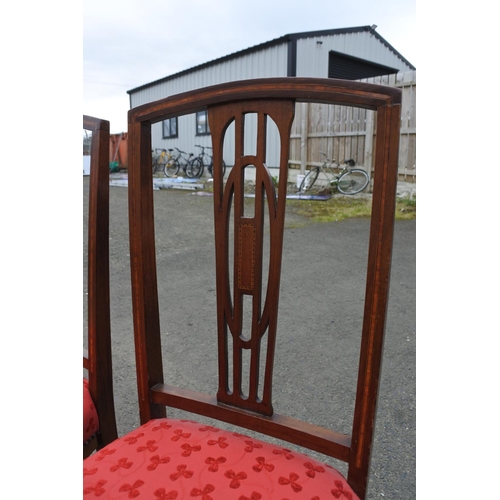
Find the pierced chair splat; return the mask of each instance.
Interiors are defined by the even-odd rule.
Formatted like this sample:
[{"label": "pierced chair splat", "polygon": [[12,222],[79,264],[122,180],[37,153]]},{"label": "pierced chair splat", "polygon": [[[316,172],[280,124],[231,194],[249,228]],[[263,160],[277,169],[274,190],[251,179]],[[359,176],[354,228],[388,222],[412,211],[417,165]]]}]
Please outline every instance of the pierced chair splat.
[{"label": "pierced chair splat", "polygon": [[109,136],[110,126],[109,121],[83,115],[83,130],[92,131],[89,190],[88,239],[88,349],[84,349],[83,366],[89,376],[83,380],[83,453],[85,457],[110,443],[117,438],[117,431],[114,406],[111,349],[109,267]]},{"label": "pierced chair splat", "polygon": [[[233,82],[187,92],[129,110],[129,212],[135,347],[141,426],[86,460],[85,493],[99,491],[109,498],[124,498],[135,487],[136,493],[165,498],[201,497],[214,499],[245,498],[366,498],[378,389],[389,284],[397,176],[401,91],[393,88],[357,82],[328,79],[298,78],[273,78]],[[351,433],[347,435],[274,412],[272,400],[272,378],[278,328],[278,310],[291,127],[296,102],[316,102],[359,107],[377,111],[377,129],[375,167],[364,314],[356,398]],[[208,108],[214,160],[214,203],[219,387],[216,396],[167,385],[164,380],[157,285],[151,154],[151,124],[170,117],[190,114]],[[166,406],[214,419],[291,443],[348,463],[347,478],[326,463],[279,445],[197,422],[167,418]],[[280,171],[277,191],[266,165],[267,123],[270,118],[277,127],[280,145]],[[234,123],[234,164],[225,183],[222,174],[224,135]],[[247,215],[244,200],[244,170],[251,165],[256,168],[254,211]],[[256,154],[245,154],[245,115],[257,116]],[[249,369],[243,369],[242,354],[249,353]],[[244,320],[243,307],[251,307],[250,320]]]}]

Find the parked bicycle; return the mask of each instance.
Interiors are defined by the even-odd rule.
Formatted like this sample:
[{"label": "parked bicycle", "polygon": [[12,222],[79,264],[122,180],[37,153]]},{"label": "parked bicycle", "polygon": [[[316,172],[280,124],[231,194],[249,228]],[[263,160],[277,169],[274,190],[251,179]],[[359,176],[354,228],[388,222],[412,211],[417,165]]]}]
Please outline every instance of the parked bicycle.
[{"label": "parked bicycle", "polygon": [[185,152],[176,147],[174,148],[177,152],[176,156],[171,155],[170,160],[165,164],[164,168],[164,172],[165,176],[169,177],[173,177],[177,175],[182,168],[187,177],[192,177],[191,171],[188,167],[193,159],[194,154]]},{"label": "parked bicycle", "polygon": [[160,148],[156,148],[151,151],[153,158],[153,174],[160,170],[163,170],[164,167],[168,162],[171,157],[171,149],[168,150]]},{"label": "parked bicycle", "polygon": [[[191,173],[193,177],[201,177],[203,174],[205,166],[206,166],[210,176],[213,176],[213,156],[205,152],[205,149],[212,150],[212,147],[203,146],[199,145],[194,145],[201,149],[200,153],[188,164],[187,171]],[[224,177],[226,169],[226,165],[224,161],[222,161],[222,174]]]},{"label": "parked bicycle", "polygon": [[320,151],[325,158],[324,163],[320,166],[312,167],[307,173],[301,183],[299,188],[299,192],[305,192],[311,190],[321,172],[326,178],[328,185],[337,187],[338,191],[343,194],[352,195],[362,191],[369,185],[369,176],[367,172],[360,168],[353,168],[355,164],[354,160],[344,160],[342,165],[329,159],[325,153]]},{"label": "parked bicycle", "polygon": [[152,170],[153,174],[160,170],[163,170],[168,162],[171,158],[171,152],[174,150],[170,149],[168,150],[160,148],[155,148],[152,152]]}]

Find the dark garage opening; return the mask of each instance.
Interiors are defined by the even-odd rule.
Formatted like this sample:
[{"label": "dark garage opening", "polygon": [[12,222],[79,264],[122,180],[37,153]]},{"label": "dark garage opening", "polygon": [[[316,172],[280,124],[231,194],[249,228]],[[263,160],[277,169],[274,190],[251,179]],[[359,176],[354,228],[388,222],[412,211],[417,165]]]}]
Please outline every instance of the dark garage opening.
[{"label": "dark garage opening", "polygon": [[350,80],[354,80],[397,73],[399,70],[362,59],[350,56],[334,51],[330,51],[329,56],[328,77]]}]

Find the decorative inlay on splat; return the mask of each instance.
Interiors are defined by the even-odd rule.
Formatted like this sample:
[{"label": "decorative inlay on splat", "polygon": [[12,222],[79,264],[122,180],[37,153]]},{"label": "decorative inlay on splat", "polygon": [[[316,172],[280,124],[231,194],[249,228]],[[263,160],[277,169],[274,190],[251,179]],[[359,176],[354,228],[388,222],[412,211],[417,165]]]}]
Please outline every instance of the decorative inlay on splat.
[{"label": "decorative inlay on splat", "polygon": [[239,240],[238,263],[238,289],[252,291],[254,287],[255,259],[256,233],[256,228],[254,223],[244,223],[239,225]]}]

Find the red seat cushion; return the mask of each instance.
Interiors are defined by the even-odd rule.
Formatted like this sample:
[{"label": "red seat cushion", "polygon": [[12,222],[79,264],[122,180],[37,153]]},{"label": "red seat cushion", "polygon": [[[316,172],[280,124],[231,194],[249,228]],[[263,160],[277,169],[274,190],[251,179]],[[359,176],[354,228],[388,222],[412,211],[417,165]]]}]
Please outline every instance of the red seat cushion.
[{"label": "red seat cushion", "polygon": [[156,500],[195,498],[206,500],[242,500],[295,499],[315,500],[334,499],[358,499],[342,475],[335,469],[300,453],[239,434],[190,421],[169,419],[157,419],[149,422],[107,446],[84,461],[84,498],[102,497],[107,499],[144,498]]},{"label": "red seat cushion", "polygon": [[99,421],[97,411],[91,396],[88,385],[89,384],[87,379],[83,378],[83,443],[87,442],[99,429]]}]

